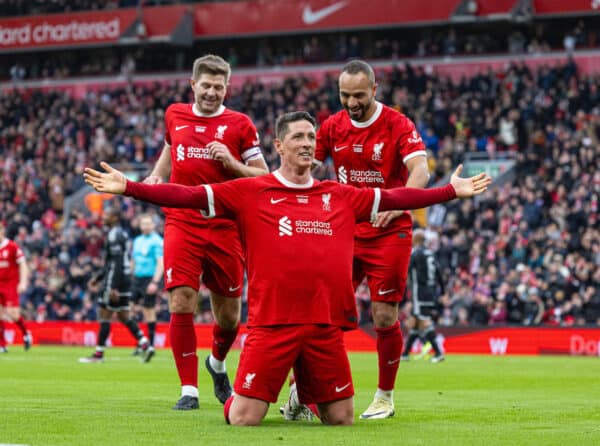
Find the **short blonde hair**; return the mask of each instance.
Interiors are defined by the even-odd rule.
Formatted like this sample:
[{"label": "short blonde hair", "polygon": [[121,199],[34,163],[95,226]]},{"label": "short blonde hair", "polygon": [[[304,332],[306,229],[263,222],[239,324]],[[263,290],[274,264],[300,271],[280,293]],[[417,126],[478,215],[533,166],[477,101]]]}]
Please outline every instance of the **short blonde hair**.
[{"label": "short blonde hair", "polygon": [[198,80],[202,74],[219,75],[223,75],[227,84],[231,74],[231,69],[230,64],[221,57],[213,54],[208,54],[194,60],[192,77],[194,80]]}]

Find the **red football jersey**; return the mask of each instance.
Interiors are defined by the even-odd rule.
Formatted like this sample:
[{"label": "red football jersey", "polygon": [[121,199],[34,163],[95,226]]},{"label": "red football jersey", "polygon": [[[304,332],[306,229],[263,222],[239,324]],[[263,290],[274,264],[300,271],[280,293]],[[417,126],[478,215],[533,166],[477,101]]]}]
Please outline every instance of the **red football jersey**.
[{"label": "red football jersey", "polygon": [[[234,158],[243,162],[262,157],[259,145],[259,137],[256,129],[249,117],[244,114],[228,109],[223,106],[213,115],[207,116],[200,113],[193,104],[176,103],[168,107],[165,116],[165,142],[170,145],[171,157],[171,171],[170,182],[185,185],[195,185],[211,183],[218,183],[236,178],[220,162],[212,159],[209,154],[209,149],[205,146],[214,140],[220,142],[228,147]],[[169,217],[206,225],[206,220],[195,211],[184,209],[174,209],[164,208],[165,214]]]},{"label": "red football jersey", "polygon": [[[408,178],[408,171],[404,163],[415,156],[426,155],[426,148],[412,121],[397,111],[378,102],[376,112],[367,122],[359,122],[351,120],[347,112],[343,110],[328,118],[318,130],[315,160],[323,162],[328,156],[332,157],[339,182],[361,188],[370,187],[390,188],[404,186]],[[385,229],[375,228],[368,222],[357,226],[357,237],[366,238],[375,237],[402,229],[410,229],[412,225],[410,214],[406,212]]]},{"label": "red football jersey", "polygon": [[278,171],[262,177],[237,179],[229,182],[207,186],[208,204],[207,217],[222,215],[236,220],[245,255],[248,278],[248,326],[265,326],[297,324],[327,324],[350,328],[356,328],[357,317],[352,278],[353,242],[356,222],[370,219],[378,210],[380,193],[379,189],[359,189],[333,182],[312,180],[303,186],[286,181]]},{"label": "red football jersey", "polygon": [[13,241],[6,238],[0,242],[0,283],[4,286],[14,286],[16,287],[19,281],[19,264],[25,261],[25,257],[23,252],[17,244]]}]

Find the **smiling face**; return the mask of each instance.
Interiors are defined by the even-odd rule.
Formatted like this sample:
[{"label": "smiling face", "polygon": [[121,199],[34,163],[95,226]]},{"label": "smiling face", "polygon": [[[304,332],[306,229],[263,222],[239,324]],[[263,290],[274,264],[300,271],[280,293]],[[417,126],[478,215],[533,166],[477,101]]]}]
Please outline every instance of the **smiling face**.
[{"label": "smiling face", "polygon": [[376,110],[375,98],[377,85],[369,80],[367,74],[360,72],[353,74],[343,71],[339,78],[339,91],[341,104],[347,112],[352,120],[360,122],[368,121]]},{"label": "smiling face", "polygon": [[316,142],[316,133],[315,128],[312,123],[306,120],[300,120],[287,123],[287,131],[281,133],[279,138],[275,139],[275,147],[281,158],[281,165],[296,170],[310,169],[314,158]]},{"label": "smiling face", "polygon": [[194,93],[194,97],[195,103],[201,113],[207,115],[215,113],[223,103],[227,90],[227,85],[226,76],[219,74],[213,74],[203,73],[195,80],[191,78],[191,86]]}]

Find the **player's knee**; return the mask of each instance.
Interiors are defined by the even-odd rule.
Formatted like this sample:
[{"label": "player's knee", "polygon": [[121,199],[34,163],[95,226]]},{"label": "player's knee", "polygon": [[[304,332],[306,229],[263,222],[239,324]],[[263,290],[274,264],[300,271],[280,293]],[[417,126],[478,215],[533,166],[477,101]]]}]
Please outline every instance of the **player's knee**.
[{"label": "player's knee", "polygon": [[373,320],[376,328],[384,328],[392,326],[398,319],[398,308],[397,304],[393,303],[381,302],[373,302],[372,309]]},{"label": "player's knee", "polygon": [[233,314],[225,312],[221,312],[216,318],[217,320],[217,324],[223,329],[228,330],[232,330],[236,328],[239,323],[239,316],[235,313]]},{"label": "player's knee", "polygon": [[236,328],[240,320],[240,304],[239,299],[229,299],[223,300],[213,299],[212,303],[213,305],[213,310],[217,324],[223,329],[228,330],[232,330]]},{"label": "player's knee", "polygon": [[328,425],[352,425],[354,420],[354,411],[350,408],[341,410],[327,411],[325,413],[321,413],[321,420],[323,424]]},{"label": "player's knee", "polygon": [[196,305],[197,298],[197,294],[192,288],[186,287],[175,288],[170,294],[169,299],[169,311],[172,313],[187,313],[194,312]]},{"label": "player's knee", "polygon": [[237,426],[256,426],[260,424],[262,420],[262,416],[259,414],[252,411],[246,410],[241,410],[235,408],[229,411],[228,418],[229,424]]}]

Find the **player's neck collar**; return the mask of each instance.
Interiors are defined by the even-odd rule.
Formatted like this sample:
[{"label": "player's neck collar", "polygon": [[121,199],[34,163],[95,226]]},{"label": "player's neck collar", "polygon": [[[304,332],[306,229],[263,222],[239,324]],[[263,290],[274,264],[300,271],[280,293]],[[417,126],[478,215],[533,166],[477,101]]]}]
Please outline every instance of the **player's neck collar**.
[{"label": "player's neck collar", "polygon": [[197,103],[194,103],[192,107],[193,114],[199,117],[206,117],[210,118],[211,117],[215,117],[221,115],[225,110],[225,106],[221,105],[215,113],[211,114],[205,114],[200,111],[197,107]]},{"label": "player's neck collar", "polygon": [[382,112],[383,108],[383,104],[377,101],[376,102],[376,110],[368,121],[362,122],[356,121],[351,119],[351,124],[355,127],[360,128],[364,128],[368,127],[372,124],[378,119]]},{"label": "player's neck collar", "polygon": [[306,189],[312,187],[314,183],[314,180],[311,176],[307,183],[300,184],[292,182],[283,177],[283,176],[279,170],[277,170],[273,172],[273,176],[281,183],[285,186],[291,188],[302,189]]}]

